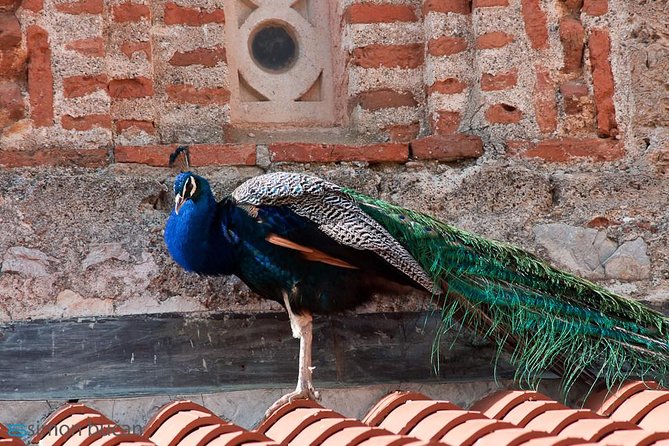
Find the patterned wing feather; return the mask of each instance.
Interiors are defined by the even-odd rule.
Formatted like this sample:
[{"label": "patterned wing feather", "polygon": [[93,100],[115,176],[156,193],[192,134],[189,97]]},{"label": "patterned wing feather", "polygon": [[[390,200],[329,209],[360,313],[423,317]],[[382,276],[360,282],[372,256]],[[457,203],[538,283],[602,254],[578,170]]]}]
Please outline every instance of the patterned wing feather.
[{"label": "patterned wing feather", "polygon": [[428,290],[432,291],[434,287],[433,282],[429,275],[410,253],[380,224],[362,210],[353,199],[337,185],[313,176],[295,173],[277,172],[252,178],[235,189],[231,195],[240,205],[267,206],[285,206],[297,214],[316,223],[321,231],[341,244],[361,250],[372,251],[391,265]]}]

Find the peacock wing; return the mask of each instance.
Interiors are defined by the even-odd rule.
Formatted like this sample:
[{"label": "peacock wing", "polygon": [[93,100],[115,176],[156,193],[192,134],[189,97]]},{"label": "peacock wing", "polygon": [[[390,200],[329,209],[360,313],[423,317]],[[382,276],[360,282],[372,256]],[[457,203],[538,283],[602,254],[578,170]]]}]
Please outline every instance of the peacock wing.
[{"label": "peacock wing", "polygon": [[297,173],[277,172],[251,178],[232,192],[232,196],[239,206],[252,206],[258,208],[285,208],[314,224],[318,230],[339,244],[363,252],[372,252],[420,286],[431,291],[435,288],[431,277],[405,247],[392,236],[384,227],[362,210],[351,196],[335,184],[312,176]]}]

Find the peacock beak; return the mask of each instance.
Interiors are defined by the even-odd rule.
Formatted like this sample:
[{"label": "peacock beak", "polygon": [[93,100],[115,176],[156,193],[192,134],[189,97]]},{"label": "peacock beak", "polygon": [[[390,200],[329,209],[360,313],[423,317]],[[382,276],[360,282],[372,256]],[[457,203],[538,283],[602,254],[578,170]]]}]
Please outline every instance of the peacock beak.
[{"label": "peacock beak", "polygon": [[175,197],[175,205],[174,210],[177,215],[178,215],[180,209],[187,199],[182,196],[183,195],[177,194]]}]

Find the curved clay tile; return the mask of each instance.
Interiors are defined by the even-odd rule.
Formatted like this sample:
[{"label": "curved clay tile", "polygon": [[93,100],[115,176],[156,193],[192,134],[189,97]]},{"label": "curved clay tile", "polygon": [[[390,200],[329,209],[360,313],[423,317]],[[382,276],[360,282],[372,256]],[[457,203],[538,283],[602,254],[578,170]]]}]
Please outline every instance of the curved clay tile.
[{"label": "curved clay tile", "polygon": [[598,443],[602,445],[611,446],[623,445],[626,446],[650,446],[661,440],[669,440],[669,433],[650,432],[643,430],[620,430],[612,433],[603,438]]},{"label": "curved clay tile", "polygon": [[363,423],[372,426],[378,426],[382,423],[386,416],[396,408],[408,401],[414,401],[431,400],[426,396],[418,392],[396,391],[382,398],[368,413],[363,419]]},{"label": "curved clay tile", "polygon": [[125,433],[120,434],[116,432],[117,433],[108,433],[92,442],[87,446],[154,446],[156,445],[145,438],[137,434]]},{"label": "curved clay tile", "polygon": [[436,412],[426,417],[419,422],[415,426],[408,434],[415,437],[426,440],[439,440],[449,431],[455,427],[469,420],[478,419],[488,419],[479,412],[460,410],[447,410]]},{"label": "curved clay tile", "polygon": [[[75,404],[67,404],[60,407],[45,420],[39,432],[32,438],[31,443],[36,444],[46,440],[47,444],[52,444],[59,439],[64,431],[69,430],[69,427],[82,420],[95,420],[95,424],[105,424],[110,425],[114,424],[113,422],[96,410],[79,403]],[[52,437],[47,441],[46,437]],[[66,439],[59,443],[64,443]]]},{"label": "curved clay tile", "polygon": [[446,433],[439,441],[456,446],[467,446],[471,445],[484,436],[492,432],[502,429],[510,429],[516,427],[512,425],[498,420],[483,418],[485,419],[477,419],[469,420],[455,427]]},{"label": "curved clay tile", "polygon": [[649,389],[654,390],[658,389],[659,385],[653,381],[629,381],[620,386],[618,389],[612,392],[608,390],[601,391],[591,396],[584,405],[584,407],[604,416],[609,416],[616,408],[630,397],[635,394]]},{"label": "curved clay tile", "polygon": [[211,415],[209,411],[205,412],[197,410],[189,410],[175,413],[162,424],[149,438],[152,442],[159,446],[177,446],[183,438],[196,429],[206,426],[228,424],[218,417]]},{"label": "curved clay tile", "polygon": [[120,431],[119,427],[105,417],[97,413],[75,413],[63,419],[57,425],[45,425],[37,436],[41,437],[38,443],[41,446],[62,446],[67,443],[72,446],[76,446],[87,440],[89,436],[100,432],[106,433]]},{"label": "curved clay tile", "polygon": [[544,438],[550,436],[547,433],[534,431],[521,428],[511,428],[509,429],[501,429],[490,433],[478,439],[475,446],[498,446],[502,445],[507,446],[517,446],[522,445],[533,439],[540,438]]},{"label": "curved clay tile", "polygon": [[438,411],[445,410],[462,410],[451,403],[443,401],[420,400],[418,401],[407,401],[393,409],[378,426],[389,430],[397,434],[406,434],[422,420],[428,416]]},{"label": "curved clay tile", "polygon": [[665,390],[644,390],[630,396],[624,401],[613,411],[609,417],[614,420],[629,421],[633,423],[637,423],[650,412],[658,406],[669,401],[669,391]]},{"label": "curved clay tile", "polygon": [[237,446],[241,445],[248,446],[262,444],[278,445],[279,443],[273,442],[263,435],[259,433],[243,430],[240,431],[230,432],[221,435],[210,442],[209,445],[214,446]]},{"label": "curved clay tile", "polygon": [[486,417],[500,419],[517,406],[526,401],[552,401],[547,396],[535,391],[502,391],[489,395],[475,403],[470,409],[482,412]]},{"label": "curved clay tile", "polygon": [[260,424],[256,430],[257,432],[265,434],[276,422],[283,418],[286,414],[299,408],[305,408],[324,409],[316,402],[309,399],[297,399],[283,405],[276,410],[266,419]]},{"label": "curved clay tile", "polygon": [[184,411],[195,411],[206,412],[210,415],[215,415],[208,409],[191,401],[174,401],[161,407],[153,417],[148,422],[144,430],[143,435],[149,438],[162,426],[164,422],[172,417],[176,413]]},{"label": "curved clay tile", "polygon": [[567,426],[559,432],[559,436],[582,438],[587,441],[598,441],[608,435],[617,430],[630,430],[639,429],[634,425],[628,422],[614,421],[604,418],[599,419],[581,419]]},{"label": "curved clay tile", "polygon": [[182,438],[183,439],[179,442],[179,446],[207,446],[218,437],[224,434],[235,432],[243,431],[242,428],[233,424],[214,424],[202,426],[192,431]]},{"label": "curved clay tile", "polygon": [[669,403],[664,403],[655,407],[638,422],[638,426],[649,431],[662,432],[669,432]]},{"label": "curved clay tile", "polygon": [[538,438],[530,440],[523,444],[522,446],[573,446],[571,445],[585,446],[590,443],[584,443],[583,439],[572,438],[568,438],[552,436],[548,436],[546,437]]},{"label": "curved clay tile", "polygon": [[[430,444],[416,439],[400,435],[394,435],[390,435],[376,436],[362,442],[356,446],[412,446],[426,445]],[[440,445],[437,443],[432,443],[435,445]]]},{"label": "curved clay tile", "polygon": [[320,407],[318,408],[298,408],[287,413],[273,424],[273,425],[263,433],[278,443],[288,443],[307,427],[325,418],[329,418],[344,419],[344,417],[331,410]]},{"label": "curved clay tile", "polygon": [[338,432],[350,427],[360,427],[365,425],[357,419],[341,418],[326,418],[305,428],[297,435],[293,439],[290,443],[290,445],[301,446],[317,446],[323,443],[328,438]]},{"label": "curved clay tile", "polygon": [[325,440],[322,444],[322,446],[351,446],[358,445],[362,442],[372,437],[393,434],[385,430],[364,425],[365,426],[352,427],[346,428],[336,433]]},{"label": "curved clay tile", "polygon": [[544,413],[555,410],[561,410],[568,409],[568,407],[555,401],[525,401],[509,411],[502,419],[502,420],[524,428],[531,420]]},{"label": "curved clay tile", "polygon": [[599,420],[603,419],[591,411],[583,409],[564,409],[545,412],[535,417],[526,424],[524,428],[545,432],[554,435],[559,433],[568,426],[582,419],[595,419]]}]

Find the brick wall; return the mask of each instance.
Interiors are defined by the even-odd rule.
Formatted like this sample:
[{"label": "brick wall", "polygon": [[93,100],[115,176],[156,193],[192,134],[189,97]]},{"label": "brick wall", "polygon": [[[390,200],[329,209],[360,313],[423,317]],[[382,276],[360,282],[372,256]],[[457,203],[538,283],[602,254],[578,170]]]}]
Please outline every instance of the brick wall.
[{"label": "brick wall", "polygon": [[[581,158],[609,161],[625,157],[632,97],[620,88],[629,88],[630,73],[624,70],[623,34],[610,32],[624,18],[624,8],[610,9],[607,0],[432,0],[354,1],[344,0],[332,6],[337,39],[343,42],[333,60],[346,62],[343,79],[346,109],[338,125],[355,137],[327,145],[270,145],[271,160],[296,162],[355,160],[378,162],[403,162],[411,157],[446,159],[481,155],[483,145],[503,147],[508,155],[562,161]],[[47,163],[98,166],[114,161],[162,164],[169,145],[183,143],[201,144],[202,164],[255,164],[250,146],[235,144],[234,122],[230,121],[230,97],[224,26],[226,21],[223,0],[172,1],[154,0],[2,0],[0,125],[2,129],[0,163],[7,166]],[[444,148],[468,141],[456,154]],[[302,142],[293,132],[288,141]],[[420,151],[428,144],[431,152]]]},{"label": "brick wall", "polygon": [[[289,129],[235,122],[232,68],[238,61],[226,27],[238,22],[228,12],[231,0],[0,0],[0,228],[0,258],[0,320],[222,309],[243,312],[278,310],[266,302],[257,302],[235,279],[195,277],[182,271],[168,258],[161,234],[170,204],[171,170],[162,168],[176,144],[192,144],[192,164],[212,181],[218,197],[254,175],[279,170],[305,171],[432,215],[485,236],[511,242],[551,259],[552,263],[668,310],[669,214],[669,113],[667,39],[668,16],[664,0],[650,0],[642,4],[620,0],[341,0],[328,2],[333,70],[337,124],[331,128],[307,128],[300,119]],[[368,311],[424,309],[425,301],[404,296],[395,300],[376,300]]]}]

